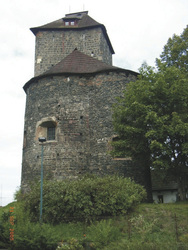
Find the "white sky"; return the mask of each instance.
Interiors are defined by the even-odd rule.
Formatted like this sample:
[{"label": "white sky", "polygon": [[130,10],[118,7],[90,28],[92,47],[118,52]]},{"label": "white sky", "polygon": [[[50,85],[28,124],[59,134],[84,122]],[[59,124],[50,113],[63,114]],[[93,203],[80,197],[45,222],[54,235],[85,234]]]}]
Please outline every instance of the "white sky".
[{"label": "white sky", "polygon": [[116,54],[113,57],[113,65],[136,71],[145,60],[151,66],[155,66],[155,60],[161,53],[168,39],[175,33],[180,36],[188,23],[188,0],[118,0],[114,1],[100,0],[8,0],[0,0],[0,68],[1,72],[0,105],[0,174],[0,206],[7,204],[13,200],[13,194],[20,185],[21,175],[22,148],[25,105],[25,94],[22,87],[34,75],[34,60],[35,38],[29,28],[43,25],[61,18],[66,14],[86,10],[88,10],[91,17],[97,21],[105,25],[111,42]]}]

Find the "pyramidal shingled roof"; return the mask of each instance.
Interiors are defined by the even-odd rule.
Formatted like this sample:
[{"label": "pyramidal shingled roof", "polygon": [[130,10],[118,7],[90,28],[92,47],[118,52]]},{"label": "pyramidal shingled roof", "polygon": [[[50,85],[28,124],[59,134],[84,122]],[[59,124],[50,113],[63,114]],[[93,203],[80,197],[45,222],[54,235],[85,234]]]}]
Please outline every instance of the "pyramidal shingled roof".
[{"label": "pyramidal shingled roof", "polygon": [[88,11],[84,11],[82,12],[72,13],[70,14],[66,14],[65,17],[64,17],[60,19],[44,25],[43,26],[35,27],[30,29],[34,34],[35,35],[40,31],[50,31],[54,30],[58,31],[65,30],[75,30],[91,29],[99,27],[101,28],[106,39],[112,54],[114,54],[115,53],[113,49],[112,45],[108,36],[106,29],[104,25],[96,21],[88,15]]},{"label": "pyramidal shingled roof", "polygon": [[[88,11],[85,11],[83,12],[74,13],[70,14],[66,14],[65,17],[62,18],[52,22],[39,27],[31,28],[31,30],[35,35],[39,28],[40,30],[43,29],[43,30],[50,29],[76,29],[87,28],[95,26],[99,26],[103,25],[96,21],[88,15]],[[68,21],[74,21],[74,24],[72,25],[67,25]]]},{"label": "pyramidal shingled roof", "polygon": [[123,72],[126,74],[131,74],[137,76],[138,74],[136,72],[117,67],[109,65],[103,62],[85,54],[75,49],[74,51],[54,66],[50,69],[42,74],[31,79],[24,85],[24,88],[25,92],[30,85],[30,84],[36,80],[46,77],[56,75],[75,75],[92,74],[96,74],[102,72],[113,72],[111,71],[118,72]]},{"label": "pyramidal shingled roof", "polygon": [[103,71],[112,71],[120,69],[120,68],[112,66],[107,64],[102,61],[96,59],[81,52],[76,49],[74,51],[57,64],[43,74],[59,74],[63,73],[78,74],[86,74],[95,73]]}]

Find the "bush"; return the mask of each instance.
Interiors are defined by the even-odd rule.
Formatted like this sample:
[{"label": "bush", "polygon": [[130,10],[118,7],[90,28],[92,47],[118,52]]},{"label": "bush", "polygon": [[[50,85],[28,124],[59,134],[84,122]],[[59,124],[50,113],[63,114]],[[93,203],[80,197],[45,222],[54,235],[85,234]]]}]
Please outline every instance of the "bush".
[{"label": "bush", "polygon": [[[57,224],[63,221],[86,221],[95,219],[102,216],[113,216],[125,214],[134,205],[142,201],[142,199],[146,197],[146,193],[142,186],[136,184],[128,178],[126,178],[115,176],[109,176],[103,177],[91,176],[89,177],[85,177],[72,181],[48,181],[44,182],[43,191],[43,221],[45,222]],[[29,211],[29,215],[32,221],[39,221],[40,192],[40,184],[38,183],[32,187],[30,192],[25,195],[24,200],[24,206],[26,211]]]},{"label": "bush", "polygon": [[27,221],[24,225],[20,224],[15,228],[15,237],[14,242],[13,242],[15,247],[14,249],[24,250],[31,249],[35,250],[40,249],[46,249],[51,250],[56,249],[59,238],[53,228],[49,225],[45,224],[41,225],[38,222],[37,224],[31,223]]},{"label": "bush", "polygon": [[71,238],[73,239],[68,240],[70,241],[65,242],[61,242],[59,246],[58,246],[56,250],[82,250],[84,249],[82,245],[81,245],[77,239]]},{"label": "bush", "polygon": [[[38,223],[34,223],[30,222],[28,212],[24,208],[22,202],[18,202],[14,204],[14,212],[9,213],[9,210],[3,212],[0,219],[1,223],[0,224],[0,248],[6,248],[18,250],[28,250],[26,249],[34,250],[41,249],[52,250],[56,248],[58,242],[62,238],[61,234],[56,232],[53,226],[46,224],[41,225]],[[12,241],[10,241],[10,228],[14,229],[14,236]],[[14,216],[13,224],[10,224],[10,216]]]},{"label": "bush", "polygon": [[121,233],[119,228],[114,226],[112,219],[108,219],[110,220],[102,220],[96,223],[91,225],[88,229],[88,232],[89,236],[87,239],[88,241],[93,242],[92,247],[93,245],[94,249],[102,249],[110,243],[114,241],[116,241],[121,237]]}]

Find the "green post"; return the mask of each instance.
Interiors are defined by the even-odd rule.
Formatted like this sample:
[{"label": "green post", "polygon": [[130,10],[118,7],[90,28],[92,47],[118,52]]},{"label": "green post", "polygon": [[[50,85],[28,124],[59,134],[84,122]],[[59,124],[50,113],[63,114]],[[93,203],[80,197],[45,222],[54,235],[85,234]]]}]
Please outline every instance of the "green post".
[{"label": "green post", "polygon": [[39,142],[40,142],[42,143],[41,146],[41,182],[40,197],[40,218],[39,220],[42,225],[42,215],[43,201],[43,142],[47,141],[46,140],[46,138],[42,137],[41,137],[39,138]]},{"label": "green post", "polygon": [[43,143],[42,143],[41,158],[41,183],[40,198],[40,222],[42,225],[42,213],[43,199]]}]

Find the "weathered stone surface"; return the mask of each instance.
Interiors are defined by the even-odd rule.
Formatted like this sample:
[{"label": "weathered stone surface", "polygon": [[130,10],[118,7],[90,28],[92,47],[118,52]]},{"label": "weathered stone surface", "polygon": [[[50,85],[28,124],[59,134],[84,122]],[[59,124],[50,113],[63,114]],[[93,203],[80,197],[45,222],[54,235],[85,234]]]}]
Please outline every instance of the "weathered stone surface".
[{"label": "weathered stone surface", "polygon": [[125,171],[124,166],[131,161],[113,160],[108,153],[110,143],[114,134],[112,123],[112,105],[115,101],[115,96],[121,96],[127,82],[136,78],[133,76],[127,76],[122,73],[111,72],[107,74],[103,73],[85,77],[75,76],[69,76],[69,81],[67,76],[56,76],[39,80],[31,85],[27,91],[27,98],[25,118],[25,144],[23,152],[22,185],[26,185],[29,181],[40,177],[41,155],[40,157],[41,147],[38,141],[38,137],[46,135],[42,133],[41,123],[48,120],[56,122],[56,138],[52,141],[48,141],[44,143],[44,173],[51,178],[59,179],[75,177],[87,172],[103,174],[117,171],[119,168],[120,172]]},{"label": "weathered stone surface", "polygon": [[[44,149],[44,174],[45,178],[54,179],[58,180],[68,178],[75,178],[86,173],[95,173],[101,175],[118,173],[128,177],[132,177],[143,185],[145,184],[145,174],[141,168],[133,166],[131,159],[113,159],[109,153],[111,140],[115,135],[112,122],[112,106],[118,96],[122,96],[128,82],[135,80],[137,73],[117,68],[104,66],[96,72],[89,71],[80,73],[76,73],[71,70],[66,73],[65,71],[59,72],[49,71],[45,74],[42,74],[50,69],[68,55],[76,48],[80,51],[76,56],[82,56],[80,52],[100,60],[109,65],[112,65],[112,48],[109,41],[105,35],[103,26],[100,25],[91,29],[85,28],[77,30],[40,30],[40,28],[35,29],[36,41],[35,68],[35,77],[28,82],[24,87],[27,95],[25,117],[22,171],[22,190],[26,191],[31,181],[40,180],[41,158],[41,145],[38,140],[38,137],[46,137],[47,141],[43,143]],[[48,128],[55,128],[55,136],[53,140],[48,140]]]},{"label": "weathered stone surface", "polygon": [[72,52],[76,47],[80,51],[85,53],[87,55],[91,56],[93,53],[93,57],[106,63],[112,65],[112,55],[109,48],[101,28],[96,28],[94,29],[75,30],[59,31],[41,31],[36,34],[35,57],[35,76],[39,75],[43,73],[59,62]]}]

